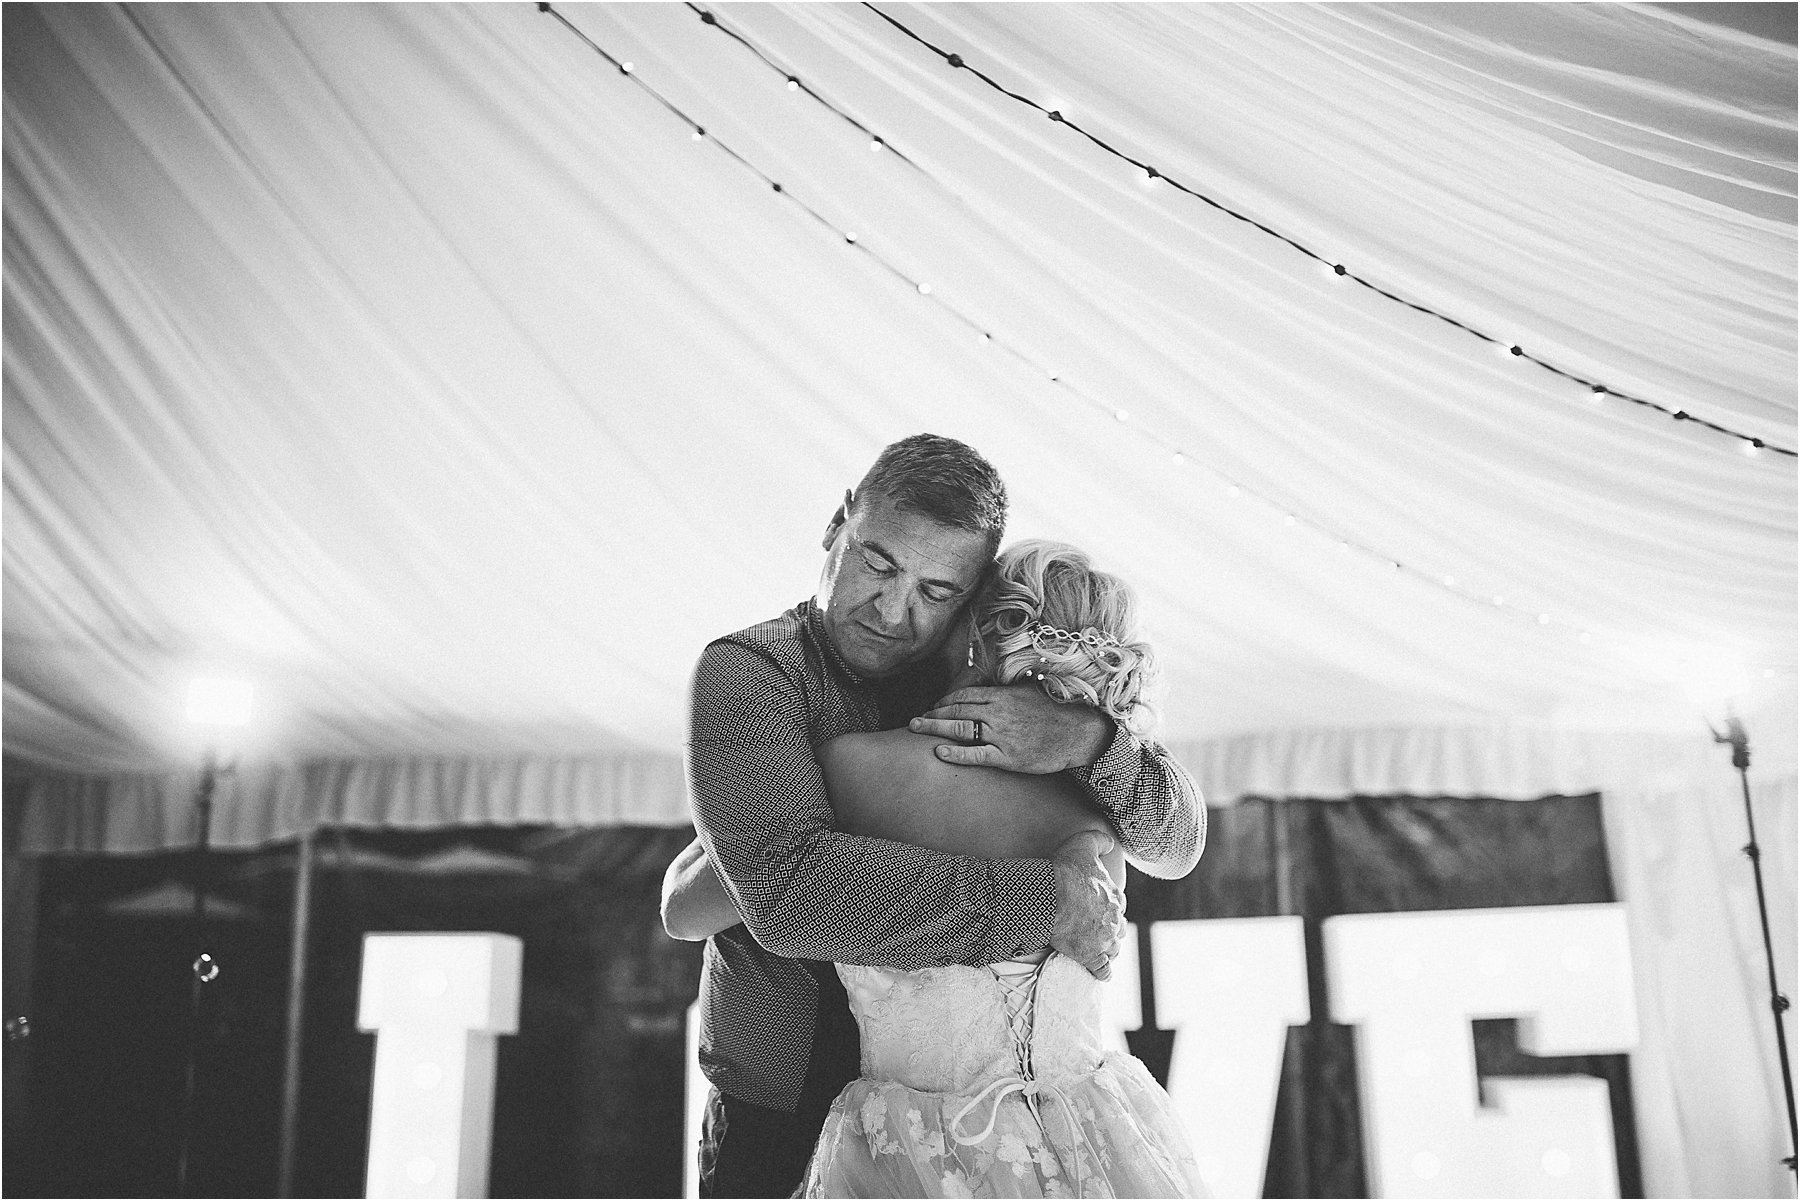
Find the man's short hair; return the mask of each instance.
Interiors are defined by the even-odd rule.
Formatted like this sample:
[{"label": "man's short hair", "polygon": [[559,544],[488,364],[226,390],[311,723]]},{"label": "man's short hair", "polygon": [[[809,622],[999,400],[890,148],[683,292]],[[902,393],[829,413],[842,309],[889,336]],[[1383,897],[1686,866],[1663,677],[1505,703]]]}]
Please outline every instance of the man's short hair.
[{"label": "man's short hair", "polygon": [[854,490],[853,505],[873,496],[884,497],[901,509],[917,512],[941,524],[988,535],[996,550],[1004,535],[1007,510],[1006,490],[995,468],[973,448],[955,439],[931,434],[915,434],[887,446]]}]

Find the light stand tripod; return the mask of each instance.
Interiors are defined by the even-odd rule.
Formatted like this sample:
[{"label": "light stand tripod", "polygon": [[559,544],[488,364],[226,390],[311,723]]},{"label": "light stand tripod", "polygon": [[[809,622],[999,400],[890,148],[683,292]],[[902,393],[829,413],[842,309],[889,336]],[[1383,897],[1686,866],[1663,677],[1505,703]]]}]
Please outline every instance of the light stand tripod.
[{"label": "light stand tripod", "polygon": [[220,974],[218,964],[208,949],[207,900],[212,799],[219,769],[215,756],[210,750],[206,757],[195,800],[198,827],[192,871],[194,900],[193,923],[196,957],[193,961],[183,1089],[179,1121],[179,1149],[176,1178],[176,1197],[189,1197],[189,1161],[195,1122],[198,1060],[202,1039],[203,988]]},{"label": "light stand tripod", "polygon": [[1715,742],[1732,746],[1732,764],[1739,772],[1750,840],[1743,849],[1753,868],[1762,934],[1767,962],[1771,1005],[1784,1087],[1790,1131],[1790,1154],[1782,1160],[1792,1173],[1796,1168],[1796,1106],[1793,1082],[1782,1015],[1790,1006],[1789,999],[1780,992],[1776,975],[1765,890],[1760,863],[1761,852],[1756,837],[1747,772],[1750,761],[1747,734],[1740,720],[1733,714],[1725,719],[1726,731],[1722,733],[1708,725]]}]

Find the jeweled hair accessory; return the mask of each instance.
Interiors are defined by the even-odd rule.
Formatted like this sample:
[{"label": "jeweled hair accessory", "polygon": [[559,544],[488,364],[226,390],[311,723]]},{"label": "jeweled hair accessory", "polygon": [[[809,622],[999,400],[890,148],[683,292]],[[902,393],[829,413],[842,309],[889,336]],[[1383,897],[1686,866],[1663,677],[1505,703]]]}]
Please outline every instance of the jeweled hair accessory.
[{"label": "jeweled hair accessory", "polygon": [[1076,643],[1095,648],[1116,647],[1123,645],[1119,639],[1111,635],[1103,635],[1091,630],[1080,632],[1072,632],[1041,622],[1035,622],[1027,626],[1026,630],[1035,646],[1041,647],[1045,642]]}]

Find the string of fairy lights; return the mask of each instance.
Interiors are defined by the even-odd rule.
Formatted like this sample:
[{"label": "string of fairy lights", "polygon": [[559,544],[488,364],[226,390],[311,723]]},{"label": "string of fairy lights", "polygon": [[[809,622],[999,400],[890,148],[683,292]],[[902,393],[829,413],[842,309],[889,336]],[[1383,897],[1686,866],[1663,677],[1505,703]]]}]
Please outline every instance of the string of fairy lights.
[{"label": "string of fairy lights", "polygon": [[[1155,448],[1177,467],[1197,466],[1218,480],[1228,497],[1257,501],[1278,515],[1285,526],[1310,528],[1346,553],[1360,555],[1399,575],[1409,576],[1464,601],[1539,627],[1555,627],[1587,645],[1593,632],[1562,621],[1535,606],[1525,606],[1504,594],[1475,588],[1455,577],[1415,568],[1383,550],[1360,541],[1328,522],[1314,519],[1251,488],[1211,464],[1191,457],[1182,446],[1133,418],[1127,410],[1087,391],[1063,373],[993,334],[990,328],[935,290],[929,280],[918,278],[873,247],[867,238],[836,223],[686,112],[640,75],[632,62],[613,55],[546,0],[538,0],[537,9],[556,18],[568,31],[690,130],[690,139],[711,144],[778,196],[830,233],[846,248],[863,254],[874,265],[971,332],[980,344],[1013,357],[1044,383],[1085,404]],[[894,148],[890,142],[814,90],[741,33],[726,27],[716,14],[690,3],[703,22],[741,44],[784,81],[789,90],[807,95],[871,138],[871,150],[890,152],[942,188],[926,169]]]},{"label": "string of fairy lights", "polygon": [[1749,455],[1764,449],[1790,457],[1798,457],[1793,449],[1779,446],[1679,408],[1617,390],[1546,361],[1513,341],[1495,336],[1435,308],[1398,296],[1346,267],[1342,261],[1325,256],[1305,244],[1224,203],[1193,186],[1117,148],[1065,114],[1019,92],[1007,88],[959,54],[936,45],[900,21],[865,0],[862,5],[898,31],[940,57],[953,70],[965,70],[993,90],[1080,135],[1102,151],[1144,173],[1145,182],[1161,182],[1286,245],[1334,273],[1388,300],[1446,323],[1502,351],[1585,388],[1593,401],[1618,400],[1659,412],[1678,422],[1694,424],[1738,440]]}]

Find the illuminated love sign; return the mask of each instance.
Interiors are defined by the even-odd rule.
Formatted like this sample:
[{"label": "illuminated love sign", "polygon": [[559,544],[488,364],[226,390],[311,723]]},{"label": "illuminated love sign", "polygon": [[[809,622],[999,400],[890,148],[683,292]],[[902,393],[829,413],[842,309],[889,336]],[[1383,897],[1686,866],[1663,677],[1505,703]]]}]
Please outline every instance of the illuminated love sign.
[{"label": "illuminated love sign", "polygon": [[357,1027],[376,1033],[366,1190],[366,1197],[421,1198],[482,1197],[487,1195],[497,1036],[517,1032],[523,945],[517,937],[484,933],[451,934],[369,934],[365,938]]},{"label": "illuminated love sign", "polygon": [[[1310,1017],[1302,918],[1291,917],[1166,921],[1150,926],[1158,1026],[1177,1031],[1169,1073],[1171,1101],[1193,1139],[1200,1175],[1213,1196],[1257,1196],[1261,1190],[1288,1027],[1305,1024]],[[1103,995],[1112,1045],[1124,1051],[1123,1031],[1142,1025],[1135,936],[1128,934]]]},{"label": "illuminated love sign", "polygon": [[1368,1180],[1372,1195],[1386,1197],[1618,1197],[1612,1117],[1606,1084],[1587,1076],[1492,1079],[1485,1083],[1492,1106],[1480,1105],[1470,1022],[1482,1018],[1517,1017],[1520,1048],[1530,1054],[1553,1056],[1626,1052],[1639,1040],[1624,907],[1608,904],[1340,916],[1322,923],[1333,1020],[1354,1025]]}]

